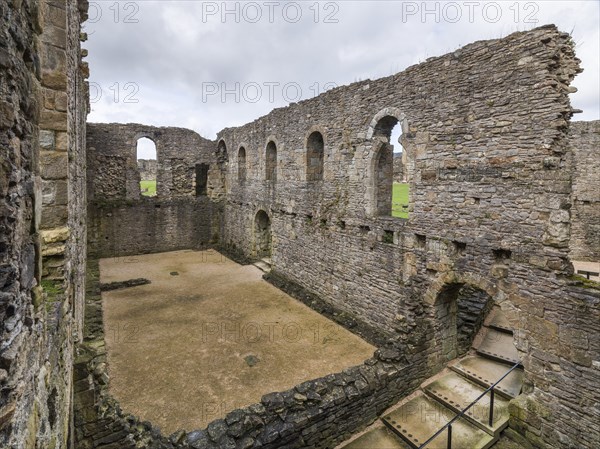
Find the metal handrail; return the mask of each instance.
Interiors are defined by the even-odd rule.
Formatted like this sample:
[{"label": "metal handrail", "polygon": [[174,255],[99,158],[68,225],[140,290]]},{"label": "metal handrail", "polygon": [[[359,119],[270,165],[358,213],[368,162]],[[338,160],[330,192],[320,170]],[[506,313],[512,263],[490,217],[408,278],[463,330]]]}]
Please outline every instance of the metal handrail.
[{"label": "metal handrail", "polygon": [[514,370],[521,365],[520,360],[506,372],[501,378],[488,388],[450,421],[440,429],[424,443],[418,447],[419,449],[423,449],[446,429],[448,429],[448,439],[447,448],[451,449],[452,445],[452,425],[455,421],[464,416],[467,411],[489,392],[490,392],[489,426],[492,427],[493,423],[494,390],[494,388]]}]

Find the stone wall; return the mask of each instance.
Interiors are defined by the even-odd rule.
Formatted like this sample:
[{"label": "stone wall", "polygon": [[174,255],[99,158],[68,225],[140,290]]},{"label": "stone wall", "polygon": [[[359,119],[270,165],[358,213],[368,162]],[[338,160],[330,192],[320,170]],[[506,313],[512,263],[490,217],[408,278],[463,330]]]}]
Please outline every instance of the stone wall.
[{"label": "stone wall", "polygon": [[135,202],[92,203],[88,217],[88,234],[89,256],[101,258],[200,248],[218,241],[219,209],[207,197],[163,200],[148,197]]},{"label": "stone wall", "polygon": [[[202,247],[207,244],[218,240],[220,231],[220,207],[212,192],[211,176],[220,179],[215,143],[201,137],[193,131],[180,128],[160,128],[134,124],[88,124],[87,143],[87,166],[89,210],[88,232],[89,252],[93,257],[110,257]],[[156,144],[157,157],[156,164],[157,196],[152,198],[142,197],[140,190],[141,172],[138,163],[136,151],[137,139],[147,137]],[[207,176],[199,183],[198,174],[200,166],[208,168]],[[203,192],[198,184],[206,186]]]},{"label": "stone wall", "polygon": [[0,320],[2,327],[0,338],[0,446],[15,448],[68,448],[71,411],[73,344],[81,335],[83,315],[83,265],[85,258],[85,204],[82,187],[85,183],[84,163],[85,122],[87,113],[86,66],[81,63],[80,24],[86,17],[87,3],[83,1],[46,0],[42,1],[4,2],[0,3],[0,111],[0,146],[1,150],[0,199]]},{"label": "stone wall", "polygon": [[571,238],[570,244],[572,260],[596,262],[600,261],[600,121],[572,123],[570,131],[573,156],[573,185],[571,213],[572,217]]},{"label": "stone wall", "polygon": [[394,182],[399,183],[406,182],[406,178],[404,172],[403,153],[395,153],[394,156],[393,162]]},{"label": "stone wall", "polygon": [[141,178],[137,156],[137,140],[145,136],[155,143],[157,155],[157,196],[162,199],[196,196],[196,165],[206,164],[216,169],[217,164],[215,144],[188,129],[167,127],[161,128],[136,124],[105,124],[89,123],[87,134],[87,146],[88,196],[90,201],[103,200],[137,200],[141,197],[140,182]]},{"label": "stone wall", "polygon": [[147,180],[148,181],[157,180],[157,161],[154,159],[144,160],[146,159],[138,159],[138,169],[140,173],[141,180],[143,181]]},{"label": "stone wall", "polygon": [[[92,421],[82,425],[86,440],[122,447],[147,439],[162,448],[193,443],[191,447],[307,447],[330,447],[346,435],[343,423],[348,422],[355,431],[364,426],[396,398],[411,391],[425,377],[437,372],[464,347],[448,347],[449,314],[461,291],[474,292],[461,319],[475,330],[482,321],[471,310],[489,297],[502,308],[512,326],[525,370],[525,393],[512,403],[511,427],[537,447],[596,448],[600,443],[594,408],[597,397],[596,375],[600,342],[592,337],[600,332],[599,289],[573,278],[570,257],[573,161],[569,134],[571,81],[580,70],[570,36],[548,26],[499,39],[471,44],[453,53],[429,60],[391,77],[352,84],[273,112],[245,126],[223,130],[213,143],[185,130],[127,125],[89,125],[88,134],[89,242],[94,255],[109,256],[192,247],[209,235],[229,251],[249,260],[271,254],[274,276],[317,297],[365,329],[374,329],[386,342],[380,354],[395,353],[395,364],[379,358],[366,362],[384,382],[373,388],[359,366],[282,394],[268,395],[261,403],[211,424],[207,430],[173,435],[169,441],[120,412],[112,400],[81,402]],[[392,178],[390,134],[392,125],[403,127],[404,171],[410,183],[410,220],[395,219],[388,215]],[[148,136],[158,145],[158,199],[140,199],[135,140]],[[101,352],[81,360],[77,391],[88,399],[101,392],[106,381]],[[160,237],[176,231],[187,237],[160,246]],[[369,384],[364,396],[355,394],[357,381]],[[144,216],[144,233],[128,240],[139,231],[139,216]],[[91,342],[81,350],[102,348],[101,342]],[[410,369],[397,360],[410,361]]]},{"label": "stone wall", "polygon": [[[225,129],[218,135],[219,147],[227,149],[229,169],[225,170],[227,192],[222,243],[249,258],[262,256],[256,219],[269,214],[273,268],[278,273],[371,326],[378,326],[402,352],[426,359],[428,368],[421,375],[438,372],[455,352],[442,350],[446,324],[439,321],[440,294],[451,285],[472,287],[486,292],[504,311],[515,331],[515,343],[521,354],[526,373],[525,400],[528,410],[544,404],[547,412],[518,424],[518,430],[540,446],[595,447],[599,435],[591,433],[593,383],[586,380],[582,402],[571,399],[568,384],[593,377],[597,348],[588,336],[598,328],[598,291],[571,286],[572,268],[568,259],[571,213],[571,158],[568,133],[572,109],[569,103],[570,82],[580,70],[570,37],[549,26],[497,40],[473,43],[451,54],[432,59],[393,76],[334,89],[318,97],[279,109],[243,127]],[[402,125],[407,175],[410,182],[410,219],[406,221],[381,215],[381,182],[388,182],[379,162],[389,150],[389,127],[395,123]],[[323,181],[312,180],[307,162],[307,138],[317,130],[324,138]],[[567,340],[578,348],[567,349]]]}]

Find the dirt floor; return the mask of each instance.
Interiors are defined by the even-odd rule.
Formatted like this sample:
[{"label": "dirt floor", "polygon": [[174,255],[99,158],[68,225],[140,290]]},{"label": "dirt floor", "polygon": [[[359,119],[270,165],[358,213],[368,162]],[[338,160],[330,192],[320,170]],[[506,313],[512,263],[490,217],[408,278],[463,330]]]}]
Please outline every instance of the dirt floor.
[{"label": "dirt floor", "polygon": [[234,409],[255,403],[266,393],[286,390],[304,381],[320,377],[361,363],[372,355],[375,348],[353,334],[313,311],[263,280],[261,271],[253,266],[240,266],[214,251],[182,251],[169,253],[100,260],[100,281],[106,283],[141,278],[149,279],[151,284],[102,293],[111,392],[125,411],[152,422],[167,435],[179,429],[191,430],[205,427],[211,421]]}]

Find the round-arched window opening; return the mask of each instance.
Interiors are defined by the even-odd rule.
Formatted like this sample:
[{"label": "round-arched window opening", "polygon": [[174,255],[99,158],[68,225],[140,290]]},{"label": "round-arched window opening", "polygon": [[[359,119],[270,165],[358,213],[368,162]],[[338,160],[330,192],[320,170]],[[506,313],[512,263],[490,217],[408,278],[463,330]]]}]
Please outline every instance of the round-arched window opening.
[{"label": "round-arched window opening", "polygon": [[391,216],[401,218],[408,218],[409,188],[405,174],[405,153],[401,143],[403,134],[402,125],[395,116],[385,116],[378,121],[373,132],[373,138],[376,143],[375,180],[376,206],[377,216]]},{"label": "round-arched window opening", "polygon": [[267,144],[266,151],[266,180],[275,183],[277,180],[277,147],[275,142],[271,141]]},{"label": "round-arched window opening", "polygon": [[324,141],[323,136],[320,132],[316,131],[311,133],[307,140],[307,181],[311,182],[316,181],[320,181],[323,179],[324,163]]},{"label": "round-arched window opening", "polygon": [[247,167],[246,152],[245,148],[243,146],[239,148],[238,155],[238,179],[241,183],[242,182],[246,180]]},{"label": "round-arched window opening", "polygon": [[145,196],[152,197],[157,195],[157,152],[155,143],[150,139],[146,137],[142,137],[137,140],[137,164],[140,175],[140,189],[141,195]]}]

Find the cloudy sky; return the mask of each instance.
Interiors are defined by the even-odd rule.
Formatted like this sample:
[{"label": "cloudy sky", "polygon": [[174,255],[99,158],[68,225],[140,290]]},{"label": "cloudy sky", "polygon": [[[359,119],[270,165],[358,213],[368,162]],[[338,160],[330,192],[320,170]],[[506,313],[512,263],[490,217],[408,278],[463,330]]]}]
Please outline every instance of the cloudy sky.
[{"label": "cloudy sky", "polygon": [[552,22],[573,35],[585,71],[573,83],[580,90],[572,96],[573,106],[584,111],[575,120],[600,120],[600,4],[599,0],[579,1],[361,1],[258,1],[254,2],[166,1],[120,1],[90,1],[90,20],[84,25],[90,39],[83,45],[89,52],[92,111],[88,119],[93,122],[134,122],[162,126],[179,126],[193,129],[209,139],[224,127],[241,125],[290,102],[310,98],[332,86],[391,75],[430,57],[442,55],[474,41],[497,38]]}]

